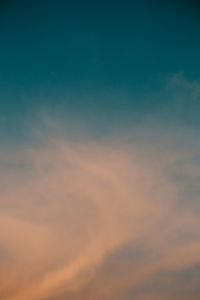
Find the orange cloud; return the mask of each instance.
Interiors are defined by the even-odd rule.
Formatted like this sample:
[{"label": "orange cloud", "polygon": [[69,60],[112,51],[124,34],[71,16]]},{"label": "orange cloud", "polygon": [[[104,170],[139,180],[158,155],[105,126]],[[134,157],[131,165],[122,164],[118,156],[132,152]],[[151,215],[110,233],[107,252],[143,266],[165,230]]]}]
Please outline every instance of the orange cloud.
[{"label": "orange cloud", "polygon": [[[73,142],[66,138],[55,137],[45,142],[41,147],[37,146],[21,150],[16,154],[12,153],[5,155],[5,161],[9,161],[10,172],[2,170],[0,177],[3,178],[4,185],[0,197],[0,300],[35,300],[56,299],[64,294],[69,299],[82,295],[82,299],[123,299],[124,290],[136,289],[161,272],[170,272],[189,267],[199,262],[200,244],[199,232],[200,226],[198,215],[194,210],[187,210],[182,206],[179,192],[181,183],[177,183],[170,175],[167,168],[173,163],[172,156],[166,155],[163,161],[150,145],[129,143],[123,146],[121,142],[111,139],[94,142],[86,137]],[[137,257],[126,258],[127,254],[122,255],[121,260],[117,261],[117,267],[110,266],[110,270],[104,266],[111,256],[131,246]],[[95,290],[90,288],[90,282],[94,282]],[[150,299],[144,295],[137,299]],[[110,284],[106,286],[105,278]],[[171,153],[176,157],[179,153]]]}]

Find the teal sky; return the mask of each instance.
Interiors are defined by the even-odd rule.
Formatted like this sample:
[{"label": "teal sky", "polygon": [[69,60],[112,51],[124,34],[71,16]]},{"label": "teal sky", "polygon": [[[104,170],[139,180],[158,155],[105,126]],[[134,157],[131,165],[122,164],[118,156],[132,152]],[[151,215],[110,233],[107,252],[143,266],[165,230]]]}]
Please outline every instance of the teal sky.
[{"label": "teal sky", "polygon": [[0,299],[9,300],[200,300],[200,200],[200,141],[199,137],[200,123],[200,3],[194,0],[92,0],[17,0],[1,0],[0,5]]},{"label": "teal sky", "polygon": [[176,122],[185,122],[197,119],[196,113],[200,106],[195,103],[190,104],[189,111],[187,103],[180,107],[174,106],[174,97],[177,87],[170,89],[166,88],[171,79],[180,74],[186,82],[195,82],[200,80],[200,62],[199,58],[200,46],[200,23],[199,19],[200,9],[197,1],[133,1],[53,1],[1,1],[0,8],[0,34],[1,38],[0,57],[0,72],[1,136],[16,135],[20,138],[23,134],[25,120],[29,120],[40,111],[46,111],[51,114],[57,112],[65,118],[69,113],[72,119],[87,119],[98,123],[97,127],[101,130],[110,124],[125,123],[129,120],[137,120],[149,114],[161,113],[164,108],[165,114],[164,118],[171,119]]}]

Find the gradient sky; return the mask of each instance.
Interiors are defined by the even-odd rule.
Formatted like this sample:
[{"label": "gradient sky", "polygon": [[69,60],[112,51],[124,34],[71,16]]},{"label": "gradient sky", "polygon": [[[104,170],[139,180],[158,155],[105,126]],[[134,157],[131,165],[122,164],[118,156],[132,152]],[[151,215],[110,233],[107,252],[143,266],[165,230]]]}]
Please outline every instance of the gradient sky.
[{"label": "gradient sky", "polygon": [[16,1],[0,1],[0,300],[175,300],[197,300],[200,296],[200,224],[199,217],[200,141],[199,137],[200,123],[200,6],[198,1],[181,0],[167,1],[146,0],[134,1],[83,1],[54,0]]}]

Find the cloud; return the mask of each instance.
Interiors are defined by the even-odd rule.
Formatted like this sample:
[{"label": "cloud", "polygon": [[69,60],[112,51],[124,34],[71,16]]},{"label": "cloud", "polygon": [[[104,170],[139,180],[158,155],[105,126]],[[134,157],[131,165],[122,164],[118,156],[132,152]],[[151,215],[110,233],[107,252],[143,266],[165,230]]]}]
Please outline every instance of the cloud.
[{"label": "cloud", "polygon": [[[163,142],[163,133],[157,137],[157,144],[144,137],[138,140],[125,133],[126,137],[115,135],[97,140],[89,138],[84,134],[72,139],[62,134],[58,135],[58,129],[55,135],[44,137],[41,145],[33,142],[16,151],[11,150],[1,155],[4,162],[0,175],[3,182],[0,197],[0,299],[9,300],[21,300],[70,299],[133,299],[132,293],[156,279],[157,275],[189,268],[199,262],[200,244],[199,231],[200,225],[197,202],[193,201],[193,189],[187,183],[187,177],[177,175],[187,175],[187,165],[190,173],[196,178],[200,173],[194,157],[194,153],[181,145],[174,146],[171,137]],[[136,299],[149,299],[145,291],[136,294]],[[186,186],[191,201],[184,199]],[[150,293],[160,294],[158,298],[166,299],[156,289]]]}]

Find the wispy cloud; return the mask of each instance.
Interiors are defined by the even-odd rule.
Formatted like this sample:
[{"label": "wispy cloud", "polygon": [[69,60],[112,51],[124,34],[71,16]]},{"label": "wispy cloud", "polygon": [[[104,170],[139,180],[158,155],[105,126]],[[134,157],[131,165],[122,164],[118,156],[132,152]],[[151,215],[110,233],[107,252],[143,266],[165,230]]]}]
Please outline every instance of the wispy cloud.
[{"label": "wispy cloud", "polygon": [[[85,135],[74,140],[57,134],[48,138],[39,146],[33,143],[15,153],[11,151],[3,155],[4,165],[0,175],[3,183],[0,198],[0,299],[9,300],[32,300],[57,299],[63,295],[69,299],[127,299],[131,299],[134,291],[137,299],[161,299],[169,299],[164,293],[156,288],[147,295],[144,287],[154,280],[160,281],[158,274],[162,274],[184,270],[199,263],[200,257],[200,240],[199,233],[200,225],[197,202],[193,201],[195,187],[188,186],[187,169],[196,179],[200,172],[196,164],[193,151],[178,145],[168,138],[168,147],[162,140],[162,129],[155,145],[147,139],[134,140],[117,136],[94,141]],[[183,199],[187,193],[191,199]],[[187,187],[187,192],[183,191]]]}]

